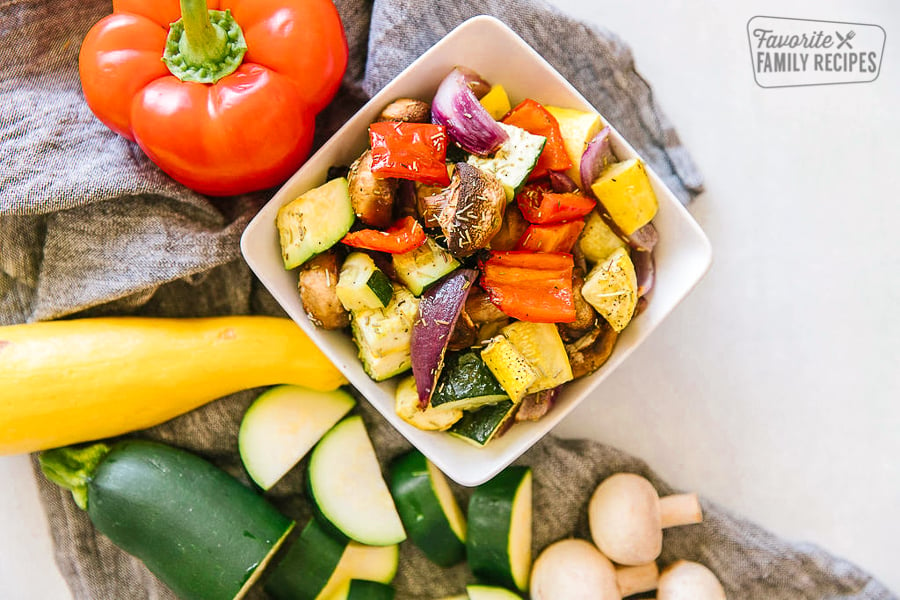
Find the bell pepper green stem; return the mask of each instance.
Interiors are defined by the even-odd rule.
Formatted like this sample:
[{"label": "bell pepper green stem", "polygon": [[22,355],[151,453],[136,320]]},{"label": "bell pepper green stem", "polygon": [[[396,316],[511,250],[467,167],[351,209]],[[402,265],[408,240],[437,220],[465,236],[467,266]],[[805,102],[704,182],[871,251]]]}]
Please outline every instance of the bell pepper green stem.
[{"label": "bell pepper green stem", "polygon": [[88,484],[95,470],[110,451],[110,447],[102,443],[84,447],[67,447],[48,450],[41,453],[38,458],[41,469],[47,479],[60,486],[71,491],[76,503],[81,509],[86,510],[88,505]]},{"label": "bell pepper green stem", "polygon": [[167,37],[163,60],[171,73],[183,81],[191,81],[201,83],[213,83],[233,72],[240,66],[247,48],[241,28],[229,11],[208,10],[206,0],[180,0],[182,18],[172,24]]}]

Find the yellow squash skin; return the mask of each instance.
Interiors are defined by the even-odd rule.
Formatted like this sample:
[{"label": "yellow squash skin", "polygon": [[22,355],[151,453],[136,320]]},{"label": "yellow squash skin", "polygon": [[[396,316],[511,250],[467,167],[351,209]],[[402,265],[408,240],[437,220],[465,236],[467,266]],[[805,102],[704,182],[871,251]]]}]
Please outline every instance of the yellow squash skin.
[{"label": "yellow squash skin", "polygon": [[109,437],[157,425],[225,395],[254,387],[286,383],[298,384],[318,390],[332,390],[346,383],[346,379],[293,321],[285,318],[257,316],[229,316],[188,319],[116,317],[44,322],[0,327],[0,455],[18,454]]}]

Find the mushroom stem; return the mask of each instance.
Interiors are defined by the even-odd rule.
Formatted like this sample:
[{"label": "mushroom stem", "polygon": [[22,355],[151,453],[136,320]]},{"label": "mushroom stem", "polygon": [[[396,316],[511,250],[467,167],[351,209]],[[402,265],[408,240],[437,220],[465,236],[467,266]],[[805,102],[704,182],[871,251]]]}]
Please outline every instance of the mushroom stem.
[{"label": "mushroom stem", "polygon": [[616,570],[616,580],[620,593],[623,598],[636,594],[653,590],[657,588],[659,577],[659,571],[656,562],[651,562],[643,565],[624,567],[618,567]]},{"label": "mushroom stem", "polygon": [[700,523],[703,519],[701,506],[697,494],[693,493],[680,494],[672,495],[660,498],[659,502],[661,522],[662,529],[675,526]]}]

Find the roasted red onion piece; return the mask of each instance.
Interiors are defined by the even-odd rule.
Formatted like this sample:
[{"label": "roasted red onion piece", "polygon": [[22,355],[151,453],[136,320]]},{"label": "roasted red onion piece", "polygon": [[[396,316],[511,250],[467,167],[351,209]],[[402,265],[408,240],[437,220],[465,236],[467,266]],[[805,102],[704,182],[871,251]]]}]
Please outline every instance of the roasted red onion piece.
[{"label": "roasted red onion piece", "polygon": [[580,163],[580,173],[582,189],[585,193],[592,197],[591,184],[598,178],[605,168],[617,160],[612,150],[609,137],[610,129],[607,125],[591,139],[582,155]]},{"label": "roasted red onion piece", "polygon": [[478,273],[472,269],[457,269],[428,288],[421,297],[417,317],[413,325],[411,341],[411,355],[412,369],[418,391],[420,407],[425,408],[429,402],[442,368],[445,354],[455,325]]},{"label": "roasted red onion piece", "polygon": [[549,171],[549,179],[552,190],[556,193],[568,193],[576,191],[578,188],[578,184],[564,172],[558,171]]},{"label": "roasted red onion piece", "polygon": [[455,67],[442,81],[432,101],[432,121],[446,127],[448,136],[466,151],[481,156],[487,156],[496,151],[508,136],[481,104],[469,84],[472,78],[472,74]]},{"label": "roasted red onion piece", "polygon": [[652,222],[645,225],[634,232],[628,237],[629,245],[636,250],[651,252],[655,246],[659,239],[659,234]]},{"label": "roasted red onion piece", "polygon": [[652,252],[637,250],[631,251],[631,257],[635,270],[638,289],[638,297],[646,296],[652,289],[655,282],[655,265]]}]

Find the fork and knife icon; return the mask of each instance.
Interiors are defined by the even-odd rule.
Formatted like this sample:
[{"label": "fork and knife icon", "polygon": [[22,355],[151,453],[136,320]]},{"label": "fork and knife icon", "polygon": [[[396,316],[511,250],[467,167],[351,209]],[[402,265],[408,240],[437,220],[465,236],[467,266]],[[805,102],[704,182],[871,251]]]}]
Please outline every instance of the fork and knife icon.
[{"label": "fork and knife icon", "polygon": [[850,40],[854,38],[856,34],[854,30],[850,30],[844,37],[837,31],[834,32],[839,41],[836,49],[840,49],[845,45],[852,49],[854,47],[850,44]]}]

